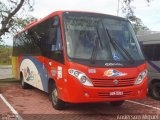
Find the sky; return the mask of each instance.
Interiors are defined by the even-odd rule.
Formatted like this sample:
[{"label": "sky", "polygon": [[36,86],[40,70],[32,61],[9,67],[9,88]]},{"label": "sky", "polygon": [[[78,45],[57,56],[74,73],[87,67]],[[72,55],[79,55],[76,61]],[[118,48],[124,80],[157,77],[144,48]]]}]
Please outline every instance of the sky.
[{"label": "sky", "polygon": [[[51,0],[35,0],[34,11],[34,12],[30,14],[38,18],[40,18],[44,17],[50,13],[54,11],[61,10],[76,10],[89,11],[102,13],[114,15],[117,15],[118,4],[118,0],[52,0],[52,3]],[[135,1],[131,4],[134,6],[135,10],[135,15],[140,18],[147,27],[154,31],[160,31],[160,0],[152,0],[150,4],[149,4],[144,0],[133,0]],[[121,5],[121,1],[123,0],[120,0],[120,8],[122,7]],[[123,17],[121,13],[120,16],[122,16]]]},{"label": "sky", "polygon": [[[29,14],[37,18],[42,18],[55,11],[62,10],[73,10],[88,11],[101,13],[113,15],[117,15],[118,4],[118,0],[34,0],[34,11],[30,13]],[[153,31],[160,31],[160,0],[151,0],[150,4],[147,3],[146,0],[133,0],[135,1],[131,4],[134,6],[135,15],[140,18],[147,27]],[[10,40],[6,40],[6,44],[12,45],[12,41]],[[123,0],[120,0],[120,4],[119,8],[121,8],[122,7],[121,2]],[[123,17],[121,13],[121,11],[119,15],[119,16]]]}]

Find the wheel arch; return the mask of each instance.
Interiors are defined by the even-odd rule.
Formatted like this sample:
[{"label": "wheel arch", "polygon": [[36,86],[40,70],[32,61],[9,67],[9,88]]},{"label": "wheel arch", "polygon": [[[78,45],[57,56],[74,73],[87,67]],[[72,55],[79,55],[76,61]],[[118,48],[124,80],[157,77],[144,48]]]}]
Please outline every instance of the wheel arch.
[{"label": "wheel arch", "polygon": [[152,85],[155,83],[160,82],[160,79],[152,79],[149,83],[148,89],[149,87],[149,94],[152,88]]},{"label": "wheel arch", "polygon": [[55,80],[53,78],[49,78],[48,81],[48,93],[50,93],[51,88],[54,83],[55,85]]},{"label": "wheel arch", "polygon": [[151,79],[150,86],[155,83],[158,82],[160,82],[160,79],[153,79],[152,81]]},{"label": "wheel arch", "polygon": [[21,70],[20,72],[20,80],[22,80],[23,76],[23,74]]}]

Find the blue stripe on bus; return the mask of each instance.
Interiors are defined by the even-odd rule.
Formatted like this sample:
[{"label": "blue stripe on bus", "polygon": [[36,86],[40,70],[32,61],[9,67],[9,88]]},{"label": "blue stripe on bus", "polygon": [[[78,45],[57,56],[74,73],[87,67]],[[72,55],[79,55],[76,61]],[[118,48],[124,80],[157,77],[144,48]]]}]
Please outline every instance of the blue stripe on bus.
[{"label": "blue stripe on bus", "polygon": [[154,62],[148,61],[149,65],[150,65],[158,72],[160,72],[160,67],[153,63]]},{"label": "blue stripe on bus", "polygon": [[26,59],[30,59],[34,64],[40,74],[41,82],[42,82],[43,90],[48,93],[48,76],[46,68],[45,68],[41,62],[34,58],[30,56],[26,56],[28,57],[24,57],[23,60]]}]

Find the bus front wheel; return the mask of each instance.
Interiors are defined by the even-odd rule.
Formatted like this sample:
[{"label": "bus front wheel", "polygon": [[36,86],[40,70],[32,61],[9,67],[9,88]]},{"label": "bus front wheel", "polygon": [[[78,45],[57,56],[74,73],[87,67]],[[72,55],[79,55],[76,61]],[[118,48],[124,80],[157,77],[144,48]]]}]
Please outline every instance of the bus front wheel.
[{"label": "bus front wheel", "polygon": [[125,102],[123,101],[113,101],[109,103],[113,106],[120,106]]},{"label": "bus front wheel", "polygon": [[60,110],[65,109],[65,102],[58,98],[58,93],[57,88],[55,84],[54,83],[50,89],[51,89],[50,92],[50,96],[49,94],[50,98],[51,102],[52,102],[52,106],[57,110]]}]

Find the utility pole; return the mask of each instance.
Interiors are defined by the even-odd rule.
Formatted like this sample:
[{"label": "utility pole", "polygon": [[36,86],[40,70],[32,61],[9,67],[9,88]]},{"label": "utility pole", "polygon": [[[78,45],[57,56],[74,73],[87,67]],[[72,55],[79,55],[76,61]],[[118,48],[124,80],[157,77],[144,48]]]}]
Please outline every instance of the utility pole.
[{"label": "utility pole", "polygon": [[118,0],[118,4],[117,11],[117,16],[119,16],[119,4],[120,0]]}]

